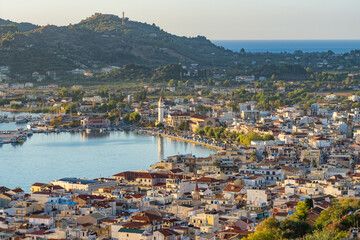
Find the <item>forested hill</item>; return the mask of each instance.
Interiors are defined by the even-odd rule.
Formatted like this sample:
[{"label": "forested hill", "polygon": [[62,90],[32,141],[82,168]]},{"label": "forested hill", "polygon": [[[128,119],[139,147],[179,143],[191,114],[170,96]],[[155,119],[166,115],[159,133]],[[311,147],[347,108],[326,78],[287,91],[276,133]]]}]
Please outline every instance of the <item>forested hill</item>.
[{"label": "forested hill", "polygon": [[25,32],[33,30],[39,27],[38,25],[32,24],[27,22],[23,22],[19,23],[13,22],[9,20],[1,19],[0,17],[0,26],[7,25],[11,25],[16,26],[18,31],[23,32]]},{"label": "forested hill", "polygon": [[70,70],[76,67],[87,68],[100,67],[110,65],[121,65],[133,63],[151,66],[157,66],[172,63],[196,63],[207,66],[229,62],[234,58],[234,53],[216,46],[204,37],[199,36],[194,38],[181,37],[170,34],[164,31],[157,26],[124,19],[126,24],[122,25],[122,19],[117,16],[97,13],[77,24],[66,26],[58,26],[48,25],[33,29],[28,25],[29,29],[25,31],[23,25],[0,19],[0,65],[8,65],[17,73],[26,74],[34,71],[55,70]]}]

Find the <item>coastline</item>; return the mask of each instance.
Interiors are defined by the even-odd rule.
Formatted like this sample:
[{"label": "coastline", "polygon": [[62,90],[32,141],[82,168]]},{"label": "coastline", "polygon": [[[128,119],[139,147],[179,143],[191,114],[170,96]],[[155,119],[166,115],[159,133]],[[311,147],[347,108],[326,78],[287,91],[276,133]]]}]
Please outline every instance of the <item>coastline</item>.
[{"label": "coastline", "polygon": [[[208,148],[214,149],[215,150],[220,151],[224,150],[224,149],[218,146],[216,146],[209,144],[201,142],[195,141],[196,140],[191,140],[184,138],[170,135],[162,133],[156,132],[156,135],[159,136],[168,138],[173,139],[179,141],[187,142],[190,143],[204,146]],[[148,134],[153,134],[155,133],[149,130],[136,130],[139,132],[146,132]]]}]

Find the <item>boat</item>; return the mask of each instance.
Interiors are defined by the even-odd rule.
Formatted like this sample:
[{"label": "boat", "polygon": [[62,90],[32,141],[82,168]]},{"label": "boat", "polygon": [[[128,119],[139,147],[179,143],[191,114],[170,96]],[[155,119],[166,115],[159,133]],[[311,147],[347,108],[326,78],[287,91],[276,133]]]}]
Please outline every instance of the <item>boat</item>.
[{"label": "boat", "polygon": [[86,133],[90,133],[91,131],[91,129],[87,128],[86,131]]},{"label": "boat", "polygon": [[24,119],[18,119],[14,121],[16,122],[14,123],[18,124],[22,124],[28,122]]}]

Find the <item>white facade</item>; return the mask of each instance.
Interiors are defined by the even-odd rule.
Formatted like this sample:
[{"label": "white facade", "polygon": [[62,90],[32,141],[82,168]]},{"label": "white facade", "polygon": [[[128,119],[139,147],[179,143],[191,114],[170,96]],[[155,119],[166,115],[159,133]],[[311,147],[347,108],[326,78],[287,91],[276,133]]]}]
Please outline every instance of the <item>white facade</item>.
[{"label": "white facade", "polygon": [[162,98],[159,99],[158,108],[158,123],[160,123],[164,124],[164,108],[165,106],[163,102]]}]

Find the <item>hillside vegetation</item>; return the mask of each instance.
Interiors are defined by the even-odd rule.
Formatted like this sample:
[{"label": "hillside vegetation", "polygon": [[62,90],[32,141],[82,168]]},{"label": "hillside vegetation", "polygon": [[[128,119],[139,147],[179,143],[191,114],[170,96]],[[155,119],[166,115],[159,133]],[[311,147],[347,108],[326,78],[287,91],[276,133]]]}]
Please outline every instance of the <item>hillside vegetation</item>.
[{"label": "hillside vegetation", "polygon": [[[97,13],[77,24],[62,27],[50,25],[44,26],[25,32],[20,30],[23,25],[10,23],[19,28],[18,32],[14,29],[10,31],[3,30],[0,41],[0,65],[10,65],[15,72],[22,74],[29,74],[34,71],[47,70],[66,71],[76,67],[87,68],[100,67],[110,65],[141,64],[154,67],[172,63],[176,64],[180,62],[189,63],[199,63],[205,65],[221,64],[225,60],[231,60],[233,53],[216,46],[204,37],[199,36],[194,38],[179,37],[168,33],[156,26],[125,19],[125,25],[122,25],[122,19],[117,16]],[[1,19],[0,24],[5,22]]]}]

